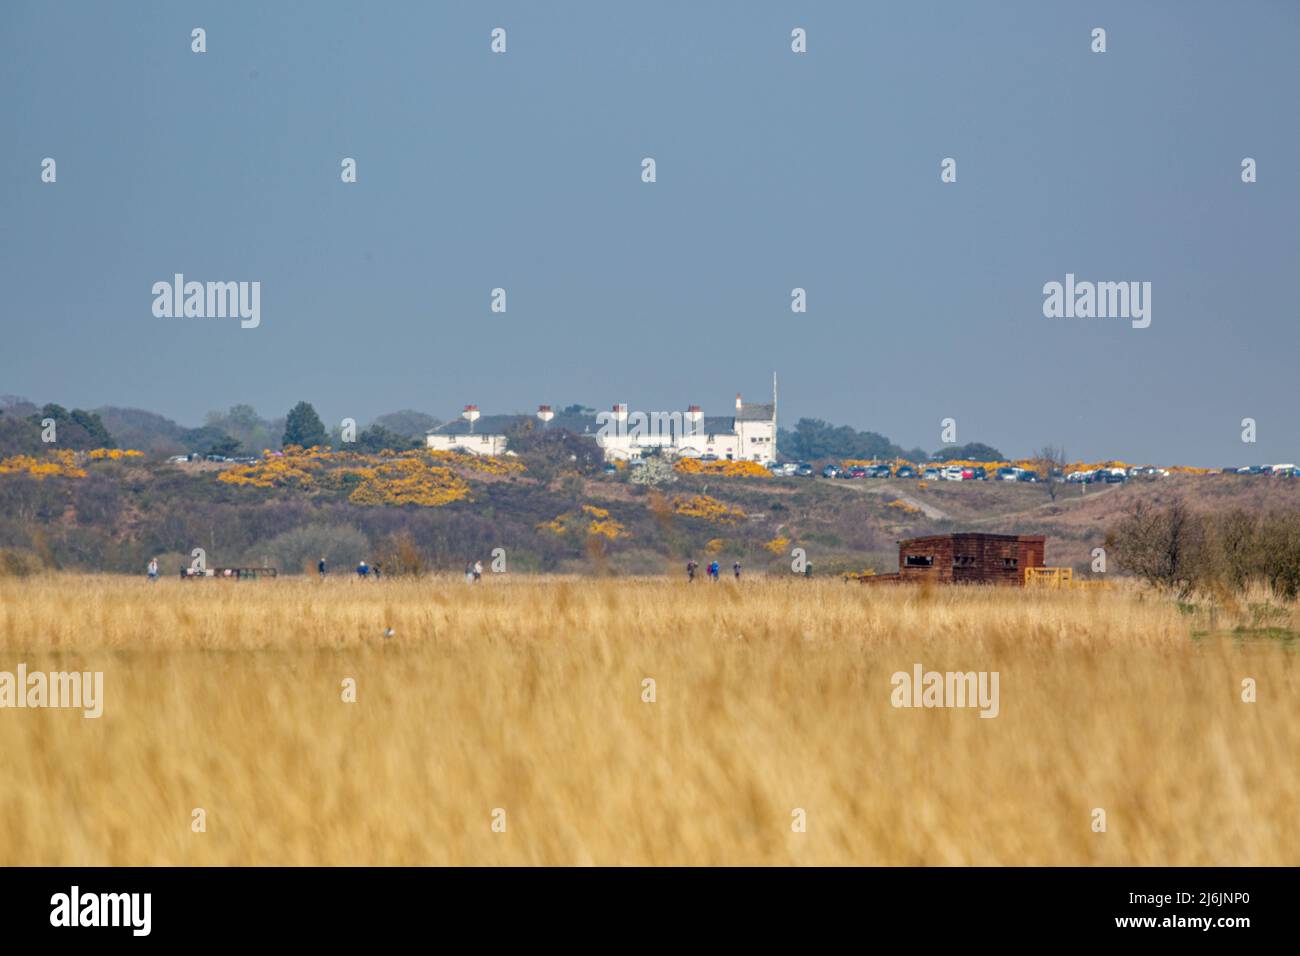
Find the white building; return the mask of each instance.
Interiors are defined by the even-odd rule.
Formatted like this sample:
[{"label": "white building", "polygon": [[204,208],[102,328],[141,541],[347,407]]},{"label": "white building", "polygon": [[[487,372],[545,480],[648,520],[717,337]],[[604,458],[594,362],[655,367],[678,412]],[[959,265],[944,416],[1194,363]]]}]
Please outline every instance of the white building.
[{"label": "white building", "polygon": [[[654,452],[670,458],[689,457],[769,463],[777,458],[776,382],[774,378],[771,404],[746,404],[737,393],[734,412],[726,416],[705,416],[698,405],[690,405],[685,412],[630,412],[625,404],[614,405],[612,411],[591,415],[589,410],[570,409],[558,416],[548,405],[540,406],[537,415],[544,428],[560,428],[595,439],[607,461],[639,459]],[[520,415],[496,415],[481,417],[476,406],[467,405],[460,418],[426,432],[426,448],[493,456],[509,454],[506,431],[528,426],[529,417]]]},{"label": "white building", "polygon": [[475,432],[474,427],[480,416],[477,406],[468,404],[462,413],[462,419],[448,422],[426,432],[426,447],[432,450],[468,453],[478,455],[499,456],[507,453],[507,435],[494,433],[490,426],[485,432]]},{"label": "white building", "polygon": [[699,406],[691,405],[685,412],[657,413],[629,413],[626,404],[615,405],[612,411],[597,416],[599,427],[595,437],[607,460],[634,460],[655,452],[671,457],[714,457],[720,460],[741,460],[767,463],[775,460],[778,451],[775,391],[772,404],[745,404],[737,394],[734,414],[729,416],[704,416]]},{"label": "white building", "polygon": [[507,438],[503,435],[481,434],[451,434],[429,433],[426,437],[426,447],[433,450],[459,452],[492,456],[497,456],[507,453]]}]

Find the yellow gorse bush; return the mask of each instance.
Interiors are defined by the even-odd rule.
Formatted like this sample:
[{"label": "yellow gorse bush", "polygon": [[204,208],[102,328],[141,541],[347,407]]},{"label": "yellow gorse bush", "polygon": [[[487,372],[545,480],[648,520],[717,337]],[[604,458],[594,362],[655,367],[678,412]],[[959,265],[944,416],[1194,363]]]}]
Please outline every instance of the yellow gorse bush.
[{"label": "yellow gorse bush", "polygon": [[226,484],[264,488],[291,487],[311,488],[315,483],[314,473],[320,471],[323,465],[319,454],[292,447],[280,455],[266,451],[262,460],[247,465],[224,470],[217,479]]},{"label": "yellow gorse bush", "polygon": [[784,555],[790,543],[790,539],[779,536],[765,543],[763,547],[778,556]]},{"label": "yellow gorse bush", "polygon": [[597,537],[612,540],[630,536],[623,524],[611,517],[607,509],[591,505],[582,505],[579,511],[563,513],[550,521],[537,525],[538,530],[546,530],[561,536],[573,529],[581,527],[581,522],[586,521],[585,534],[589,537]]},{"label": "yellow gorse bush", "polygon": [[413,451],[403,453],[403,457],[420,457],[427,456],[434,461],[442,463],[448,466],[464,468],[478,473],[499,476],[522,474],[526,469],[523,463],[513,458],[476,455],[437,450]]},{"label": "yellow gorse bush", "polygon": [[733,523],[745,518],[746,514],[742,509],[730,506],[707,495],[697,495],[693,496],[679,496],[672,499],[673,513],[681,516],[702,518],[715,523]]},{"label": "yellow gorse bush", "polygon": [[464,479],[449,468],[437,466],[419,458],[400,458],[374,467],[346,471],[361,476],[362,481],[348,497],[351,502],[366,505],[417,505],[425,507],[437,507],[468,498],[470,494],[469,484]]},{"label": "yellow gorse bush", "polygon": [[65,449],[53,450],[40,458],[28,455],[15,455],[0,460],[0,475],[11,474],[24,474],[41,479],[51,477],[84,478],[88,473],[80,466],[88,461],[110,460],[115,461],[143,457],[143,453],[137,450],[100,448],[84,452]]},{"label": "yellow gorse bush", "polygon": [[86,476],[86,471],[77,466],[77,452],[69,450],[52,451],[46,458],[40,459],[26,455],[17,455],[0,460],[0,474],[26,474],[39,479],[50,477],[60,477],[81,478]]},{"label": "yellow gorse bush", "polygon": [[469,484],[460,472],[498,476],[522,473],[525,467],[517,461],[440,451],[412,450],[374,455],[323,448],[303,449],[292,445],[280,453],[265,451],[263,459],[251,464],[224,470],[217,479],[231,485],[266,488],[341,489],[356,484],[348,497],[353,503],[369,505],[418,505],[424,507],[436,507],[471,498]]},{"label": "yellow gorse bush", "polygon": [[87,453],[89,458],[93,460],[110,460],[117,461],[129,458],[143,457],[143,452],[137,450],[123,449],[113,449],[100,448],[91,450]]},{"label": "yellow gorse bush", "polygon": [[693,458],[681,458],[674,465],[675,470],[683,474],[712,475],[731,477],[771,477],[768,469],[758,462],[721,460],[717,461],[703,461]]}]

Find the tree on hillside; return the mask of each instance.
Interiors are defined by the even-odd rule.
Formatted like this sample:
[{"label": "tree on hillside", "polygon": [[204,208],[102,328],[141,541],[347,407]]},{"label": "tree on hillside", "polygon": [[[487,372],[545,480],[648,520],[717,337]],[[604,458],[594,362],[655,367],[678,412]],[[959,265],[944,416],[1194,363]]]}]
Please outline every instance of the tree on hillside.
[{"label": "tree on hillside", "polygon": [[175,454],[192,450],[182,445],[180,439],[186,428],[161,415],[141,409],[103,406],[96,409],[96,413],[112,435],[119,447],[157,454]]},{"label": "tree on hillside", "polygon": [[95,448],[115,448],[114,440],[97,413],[75,408],[70,412],[58,404],[48,403],[40,411],[27,418],[30,423],[43,430],[43,421],[50,418],[55,424],[56,448],[83,450]]},{"label": "tree on hillside", "polygon": [[380,426],[405,438],[417,439],[422,443],[426,433],[442,423],[440,419],[426,413],[408,409],[379,415],[371,421],[370,426]]},{"label": "tree on hillside", "polygon": [[632,469],[629,478],[630,482],[638,485],[657,486],[677,481],[677,475],[672,464],[664,458],[658,455],[645,459],[642,465]]},{"label": "tree on hillside", "polygon": [[528,474],[544,484],[563,473],[594,474],[603,464],[603,454],[596,442],[588,436],[581,436],[564,429],[541,429],[533,422],[525,422],[520,426],[507,429],[510,448],[518,453],[528,469]]},{"label": "tree on hillside", "polygon": [[875,432],[860,432],[848,426],[832,426],[823,420],[800,418],[793,431],[781,430],[778,436],[778,447],[785,456],[806,460],[829,458],[850,459],[884,459],[900,457],[904,451],[886,437]]},{"label": "tree on hillside", "polygon": [[309,448],[328,444],[328,438],[323,423],[312,405],[305,401],[300,401],[289,413],[286,422],[282,442],[285,447],[293,445]]},{"label": "tree on hillside", "polygon": [[206,454],[228,457],[232,457],[237,455],[241,448],[241,444],[239,440],[227,435],[222,435],[220,438],[211,443]]},{"label": "tree on hillside", "polygon": [[41,441],[39,426],[24,417],[17,417],[0,409],[0,458],[19,454],[36,455],[44,447]]},{"label": "tree on hillside", "polygon": [[373,454],[386,450],[399,451],[407,450],[420,446],[415,440],[377,424],[372,424],[357,435],[355,445],[342,444],[341,448]]},{"label": "tree on hillside", "polygon": [[202,455],[216,454],[229,457],[239,452],[240,446],[239,441],[211,425],[205,425],[198,428],[186,430],[179,439],[185,452]]},{"label": "tree on hillside", "polygon": [[235,404],[227,412],[211,411],[206,417],[206,424],[215,428],[237,440],[243,448],[252,453],[259,453],[265,449],[274,447],[278,431],[272,423],[260,417],[252,406],[247,404]]},{"label": "tree on hillside", "polygon": [[1066,452],[1063,446],[1054,446],[1048,445],[1039,450],[1035,456],[1040,476],[1045,485],[1050,500],[1054,501],[1059,492],[1066,460]]},{"label": "tree on hillside", "polygon": [[936,451],[933,456],[934,460],[995,462],[1006,460],[1000,451],[983,443],[974,442],[963,445],[943,448]]}]

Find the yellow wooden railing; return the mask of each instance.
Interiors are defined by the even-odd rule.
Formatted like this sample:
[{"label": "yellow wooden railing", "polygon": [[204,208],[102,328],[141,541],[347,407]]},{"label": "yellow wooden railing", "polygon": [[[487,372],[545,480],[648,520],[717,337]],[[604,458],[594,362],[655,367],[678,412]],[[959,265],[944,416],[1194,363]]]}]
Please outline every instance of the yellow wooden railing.
[{"label": "yellow wooden railing", "polygon": [[1024,572],[1024,585],[1029,586],[1040,586],[1056,589],[1067,588],[1071,586],[1073,578],[1072,568],[1050,567],[1025,567]]},{"label": "yellow wooden railing", "polygon": [[1056,589],[1104,589],[1109,587],[1109,582],[1103,580],[1085,579],[1073,579],[1073,568],[1063,567],[1025,567],[1024,572],[1024,583],[1026,587],[1035,586]]}]

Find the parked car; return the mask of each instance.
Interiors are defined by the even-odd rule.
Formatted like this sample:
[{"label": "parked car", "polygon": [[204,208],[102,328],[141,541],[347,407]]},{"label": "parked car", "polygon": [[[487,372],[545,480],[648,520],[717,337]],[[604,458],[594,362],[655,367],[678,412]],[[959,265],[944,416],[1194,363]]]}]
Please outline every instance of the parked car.
[{"label": "parked car", "polygon": [[971,471],[971,478],[982,481],[987,479],[987,470],[983,467],[977,466],[969,470]]},{"label": "parked car", "polygon": [[958,466],[948,466],[942,469],[941,475],[944,480],[951,480],[960,481],[965,478],[964,469]]},{"label": "parked car", "polygon": [[821,474],[823,478],[835,478],[840,476],[842,470],[838,467],[832,464],[828,464],[822,469]]},{"label": "parked car", "polygon": [[874,465],[866,468],[866,477],[871,478],[888,478],[892,477],[892,471],[888,465]]},{"label": "parked car", "polygon": [[1034,471],[1027,469],[1022,469],[1017,476],[1017,480],[1023,482],[1038,482],[1040,479],[1039,475]]},{"label": "parked car", "polygon": [[796,477],[811,477],[815,474],[811,464],[801,462],[796,464],[795,473]]},{"label": "parked car", "polygon": [[996,479],[1006,481],[1017,481],[1020,469],[1008,466],[1005,466],[998,469],[995,473]]},{"label": "parked car", "polygon": [[849,470],[848,478],[858,479],[867,477],[867,469],[863,466],[852,466]]},{"label": "parked car", "polygon": [[609,463],[604,466],[603,471],[606,474],[617,474],[618,470],[617,466],[612,463]]},{"label": "parked car", "polygon": [[904,479],[913,479],[917,478],[917,470],[911,466],[903,465],[898,468],[894,475],[895,478]]},{"label": "parked car", "polygon": [[942,480],[943,477],[940,469],[931,467],[925,469],[922,476],[922,479],[928,481],[935,481]]}]

